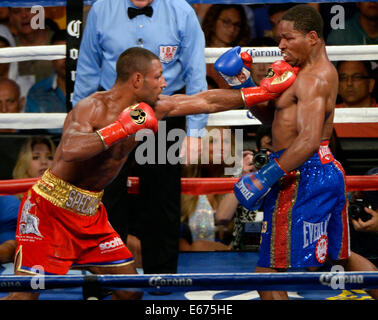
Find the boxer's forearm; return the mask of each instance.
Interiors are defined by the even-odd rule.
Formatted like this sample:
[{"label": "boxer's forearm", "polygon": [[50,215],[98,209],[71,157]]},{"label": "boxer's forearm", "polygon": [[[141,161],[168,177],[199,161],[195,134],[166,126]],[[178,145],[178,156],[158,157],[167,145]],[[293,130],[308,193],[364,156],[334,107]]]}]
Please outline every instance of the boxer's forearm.
[{"label": "boxer's forearm", "polygon": [[74,134],[70,134],[67,138],[63,137],[61,144],[62,144],[62,156],[63,160],[68,162],[77,161],[84,161],[90,159],[94,157],[105,150],[104,143],[96,132],[88,133],[82,133],[78,132]]},{"label": "boxer's forearm", "polygon": [[161,104],[157,106],[156,111],[158,112],[163,109],[166,109],[165,116],[182,116],[191,114],[212,113],[236,109],[243,106],[243,100],[239,90],[221,89],[215,89],[202,92],[192,96],[182,95],[176,95],[166,98]]},{"label": "boxer's forearm", "polygon": [[198,96],[203,95],[206,102],[205,106],[207,107],[208,113],[213,113],[230,110],[239,108],[244,107],[244,103],[242,95],[239,90],[221,89],[213,89],[215,90],[210,90],[206,92],[199,93]]}]

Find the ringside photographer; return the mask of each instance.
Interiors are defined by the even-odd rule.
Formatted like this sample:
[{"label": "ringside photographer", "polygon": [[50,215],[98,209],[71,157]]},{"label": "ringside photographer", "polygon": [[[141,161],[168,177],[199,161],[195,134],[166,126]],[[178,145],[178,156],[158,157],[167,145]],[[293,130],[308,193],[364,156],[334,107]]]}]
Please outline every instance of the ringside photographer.
[{"label": "ringside photographer", "polygon": [[[351,250],[356,252],[372,261],[376,265],[378,265],[378,191],[358,191],[352,193],[349,203],[348,212],[351,226],[350,233]],[[369,170],[366,174],[369,175],[378,175],[378,166]]]}]

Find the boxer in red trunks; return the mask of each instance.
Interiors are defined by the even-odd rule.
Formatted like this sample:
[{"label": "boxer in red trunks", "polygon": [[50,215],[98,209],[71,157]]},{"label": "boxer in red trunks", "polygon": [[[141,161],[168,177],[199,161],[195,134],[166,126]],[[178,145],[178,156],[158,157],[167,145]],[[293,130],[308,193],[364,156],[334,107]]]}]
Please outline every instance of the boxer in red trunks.
[{"label": "boxer in red trunks", "polygon": [[[117,78],[113,87],[108,91],[95,93],[79,102],[67,116],[64,124],[62,136],[52,164],[39,181],[26,193],[21,205],[17,229],[17,240],[18,244],[15,260],[15,275],[24,275],[35,273],[41,266],[45,274],[66,274],[71,267],[83,267],[96,274],[136,274],[136,269],[130,252],[108,222],[106,211],[101,201],[104,188],[116,177],[132,149],[136,146],[135,133],[140,129],[157,130],[158,120],[168,116],[179,116],[188,114],[218,112],[273,99],[293,83],[296,75],[292,71],[290,66],[280,63],[273,65],[271,74],[261,86],[236,90],[220,89],[203,92],[193,96],[180,95],[168,96],[160,95],[166,84],[159,58],[149,51],[141,48],[130,48],[121,54],[117,62]],[[112,292],[114,299],[133,299],[141,298],[141,293],[116,290]],[[12,292],[5,299],[37,299],[39,292]]]}]

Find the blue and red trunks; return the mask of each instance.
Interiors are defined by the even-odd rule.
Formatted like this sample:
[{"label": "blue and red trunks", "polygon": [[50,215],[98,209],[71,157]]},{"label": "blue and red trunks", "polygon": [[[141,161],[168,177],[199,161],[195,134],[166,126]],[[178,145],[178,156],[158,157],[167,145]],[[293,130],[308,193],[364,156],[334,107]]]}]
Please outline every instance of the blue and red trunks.
[{"label": "blue and red trunks", "polygon": [[[258,266],[277,269],[298,268],[323,265],[328,255],[334,260],[345,259],[349,256],[349,236],[348,221],[346,209],[346,193],[344,171],[340,163],[335,160],[328,146],[328,141],[323,141],[318,152],[297,169],[284,176],[274,185],[266,196],[264,202],[264,219]],[[278,158],[283,151],[271,154],[271,158]]]}]

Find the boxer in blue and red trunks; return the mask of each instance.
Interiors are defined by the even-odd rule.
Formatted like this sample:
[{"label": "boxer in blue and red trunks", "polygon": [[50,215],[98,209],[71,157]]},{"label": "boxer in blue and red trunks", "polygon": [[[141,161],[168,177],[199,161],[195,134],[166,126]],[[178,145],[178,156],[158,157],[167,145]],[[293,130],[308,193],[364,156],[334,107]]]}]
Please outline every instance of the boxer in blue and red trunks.
[{"label": "boxer in blue and red trunks", "polygon": [[[236,183],[234,189],[236,197],[243,206],[250,210],[254,210],[260,207],[264,200],[264,219],[260,257],[255,272],[276,272],[294,267],[313,267],[320,266],[329,258],[335,263],[343,265],[347,271],[377,271],[376,267],[366,259],[349,251],[349,235],[346,211],[346,197],[343,169],[339,163],[333,159],[326,142],[332,135],[335,104],[338,90],[338,76],[335,68],[328,58],[322,33],[324,23],[319,13],[309,5],[297,5],[286,12],[279,23],[278,28],[281,39],[279,45],[284,61],[294,69],[300,68],[295,81],[290,87],[268,104],[256,104],[249,109],[263,124],[272,126],[272,137],[273,153],[268,164],[256,172],[245,175]],[[215,65],[216,69],[232,85],[229,78],[235,76],[250,64],[245,54],[240,54],[231,49],[219,58]],[[262,299],[288,299],[287,293],[279,291],[263,291],[259,293]],[[378,298],[377,289],[368,291],[373,297]],[[267,77],[275,74],[269,69]]]},{"label": "boxer in blue and red trunks", "polygon": [[[333,260],[340,260],[347,259],[349,254],[349,238],[346,208],[345,185],[344,172],[340,163],[335,160],[328,146],[328,141],[322,141],[319,150],[297,169],[290,172],[281,178],[279,183],[274,184],[264,200],[264,227],[260,249],[260,259],[258,263],[258,267],[281,269],[320,266],[326,261],[327,255],[331,256]],[[271,159],[278,159],[283,151],[271,154]]]}]

